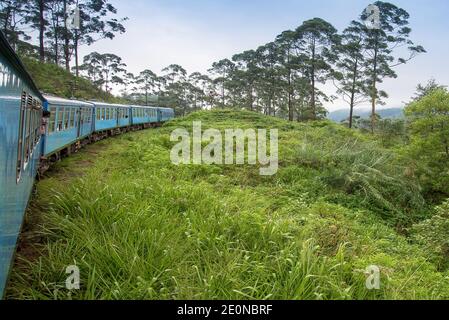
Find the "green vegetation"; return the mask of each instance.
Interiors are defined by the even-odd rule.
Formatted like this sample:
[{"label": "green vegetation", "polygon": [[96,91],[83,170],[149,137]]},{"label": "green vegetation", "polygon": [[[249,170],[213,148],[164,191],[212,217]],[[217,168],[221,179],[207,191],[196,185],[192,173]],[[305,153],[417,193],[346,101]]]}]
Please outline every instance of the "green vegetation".
[{"label": "green vegetation", "polygon": [[123,100],[103,91],[94,85],[89,80],[75,76],[61,67],[57,65],[49,63],[42,63],[32,58],[22,57],[22,60],[40,90],[45,93],[67,98],[76,98],[84,100],[100,99],[107,102],[119,102]]},{"label": "green vegetation", "polygon": [[406,114],[408,118],[411,138],[411,142],[407,147],[407,151],[406,156],[413,161],[417,175],[419,175],[424,185],[429,192],[447,195],[449,182],[449,93],[447,89],[439,88],[434,88],[424,95],[407,106],[406,110]]},{"label": "green vegetation", "polygon": [[[369,299],[449,299],[449,271],[443,262],[447,260],[447,204],[433,210],[421,192],[419,182],[395,151],[385,149],[370,137],[329,122],[293,123],[251,112],[233,111],[203,111],[175,120],[160,129],[131,133],[89,146],[81,152],[57,164],[47,178],[39,181],[29,217],[36,226],[24,235],[37,248],[20,251],[8,292],[9,298],[49,299]],[[201,120],[204,128],[278,128],[280,132],[280,171],[273,177],[261,177],[256,166],[173,166],[170,160],[170,132],[182,126],[191,131],[192,120]],[[66,267],[75,264],[81,269],[82,290],[69,292],[65,289]],[[381,291],[367,291],[364,270],[371,265],[379,265],[382,273]]]}]

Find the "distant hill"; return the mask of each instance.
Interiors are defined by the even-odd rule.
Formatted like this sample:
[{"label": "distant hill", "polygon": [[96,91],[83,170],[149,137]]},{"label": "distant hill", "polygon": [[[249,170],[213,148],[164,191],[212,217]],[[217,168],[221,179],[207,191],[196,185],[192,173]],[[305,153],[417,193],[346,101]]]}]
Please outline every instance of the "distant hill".
[{"label": "distant hill", "polygon": [[[403,110],[402,108],[389,108],[385,109],[380,109],[377,113],[384,119],[400,119],[404,117]],[[349,109],[341,109],[329,113],[328,118],[335,122],[340,122],[349,118]],[[371,115],[371,110],[367,109],[355,109],[354,115],[363,118],[369,118]]]}]

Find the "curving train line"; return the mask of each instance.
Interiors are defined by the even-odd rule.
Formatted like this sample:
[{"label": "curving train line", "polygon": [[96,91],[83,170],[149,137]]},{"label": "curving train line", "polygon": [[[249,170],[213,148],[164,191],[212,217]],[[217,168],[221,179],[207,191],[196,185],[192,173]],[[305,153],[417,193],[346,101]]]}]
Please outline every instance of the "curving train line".
[{"label": "curving train line", "polygon": [[156,107],[112,104],[92,101],[77,101],[42,95],[34,83],[31,77],[4,36],[0,31],[0,298],[2,298],[15,252],[25,213],[38,172],[46,170],[52,162],[77,150],[85,144],[124,132],[158,126],[175,117],[173,109]]}]

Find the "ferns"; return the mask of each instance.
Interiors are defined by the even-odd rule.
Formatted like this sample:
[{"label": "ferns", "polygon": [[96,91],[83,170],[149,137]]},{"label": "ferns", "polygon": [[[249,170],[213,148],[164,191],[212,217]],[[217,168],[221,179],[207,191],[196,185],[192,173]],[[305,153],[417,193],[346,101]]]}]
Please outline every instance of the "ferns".
[{"label": "ferns", "polygon": [[[307,135],[298,153],[298,162],[302,165],[306,165],[323,172],[323,181],[328,185],[349,194],[359,195],[363,199],[361,204],[368,206],[373,210],[395,223],[404,224],[409,223],[418,216],[425,207],[425,202],[421,192],[421,188],[417,180],[406,176],[406,167],[400,164],[395,158],[395,154],[390,151],[383,149],[373,142],[362,141],[358,136],[339,137],[341,141],[336,141],[336,137],[322,139],[323,135],[315,136]],[[326,127],[325,131],[329,131]]]}]

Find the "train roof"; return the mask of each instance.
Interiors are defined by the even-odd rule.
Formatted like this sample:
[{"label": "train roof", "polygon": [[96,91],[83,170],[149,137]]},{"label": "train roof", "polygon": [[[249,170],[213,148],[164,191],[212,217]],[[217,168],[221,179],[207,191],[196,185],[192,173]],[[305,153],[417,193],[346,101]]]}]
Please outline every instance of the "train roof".
[{"label": "train roof", "polygon": [[13,67],[19,72],[21,76],[27,83],[30,88],[35,91],[35,94],[42,100],[44,100],[42,95],[28,72],[18,56],[7,40],[4,34],[0,30],[0,54],[4,56],[11,65]]},{"label": "train roof", "polygon": [[127,108],[132,107],[128,105],[116,104],[111,103],[96,101],[89,101],[89,103],[97,106],[106,107],[114,107]]},{"label": "train roof", "polygon": [[133,108],[151,109],[157,109],[157,107],[153,106],[147,106],[135,105],[130,106]]},{"label": "train roof", "polygon": [[70,106],[90,107],[95,107],[92,103],[81,101],[69,99],[62,98],[48,95],[44,95],[44,98],[48,103],[53,105]]}]

